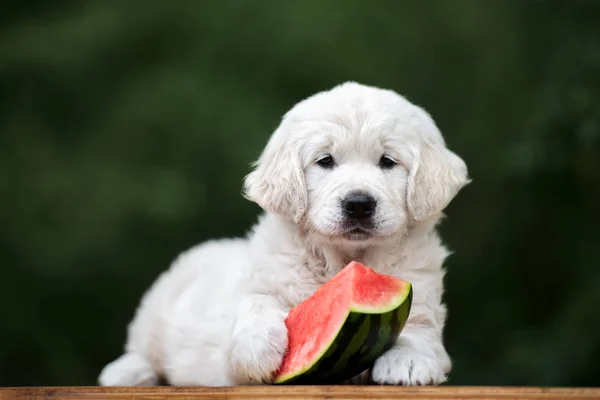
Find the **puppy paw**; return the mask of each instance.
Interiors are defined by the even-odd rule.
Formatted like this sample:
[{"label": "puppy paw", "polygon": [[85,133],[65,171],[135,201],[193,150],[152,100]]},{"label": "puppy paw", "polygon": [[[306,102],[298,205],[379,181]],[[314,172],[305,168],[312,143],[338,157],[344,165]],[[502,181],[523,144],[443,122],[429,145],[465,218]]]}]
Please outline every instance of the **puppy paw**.
[{"label": "puppy paw", "polygon": [[390,350],[381,356],[375,363],[372,370],[372,378],[373,382],[383,385],[403,385],[407,386],[424,385],[438,385],[446,380],[442,365],[435,359],[411,349],[403,348],[399,348]]},{"label": "puppy paw", "polygon": [[[265,309],[264,304],[260,308],[261,312],[249,314],[256,316],[252,318],[243,318],[239,320],[235,329],[230,349],[231,372],[237,384],[267,384],[272,382],[275,374],[280,366],[288,346],[288,334],[285,319],[286,313],[276,309]],[[259,304],[253,304],[252,306],[255,312]]]},{"label": "puppy paw", "polygon": [[234,376],[239,383],[250,384],[264,384],[271,383],[275,374],[280,366],[288,344],[287,330],[283,320],[280,323],[272,324],[268,327],[257,328],[243,336],[239,336],[232,345],[231,350],[231,364]]}]

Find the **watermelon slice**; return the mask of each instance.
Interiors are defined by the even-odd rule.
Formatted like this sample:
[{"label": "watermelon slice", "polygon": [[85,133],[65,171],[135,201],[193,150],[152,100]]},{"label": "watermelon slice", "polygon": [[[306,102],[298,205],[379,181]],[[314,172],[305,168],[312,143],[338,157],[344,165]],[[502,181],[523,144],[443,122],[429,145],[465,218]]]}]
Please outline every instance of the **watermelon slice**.
[{"label": "watermelon slice", "polygon": [[274,380],[276,384],[338,384],[359,374],[370,367],[378,357],[391,348],[407,321],[412,303],[412,287],[410,283],[389,275],[377,274],[369,267],[354,261],[349,264],[330,280],[323,285],[311,296],[291,310],[286,319],[289,343],[288,350]]}]

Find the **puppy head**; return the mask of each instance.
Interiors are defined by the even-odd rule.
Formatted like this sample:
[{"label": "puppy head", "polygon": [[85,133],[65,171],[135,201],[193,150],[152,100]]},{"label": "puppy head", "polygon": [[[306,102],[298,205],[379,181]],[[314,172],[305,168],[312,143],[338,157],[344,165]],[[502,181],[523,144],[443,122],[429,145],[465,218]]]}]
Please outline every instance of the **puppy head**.
[{"label": "puppy head", "polygon": [[319,93],[300,102],[286,114],[255,165],[255,169],[245,178],[245,196],[266,210],[275,213],[302,225],[305,230],[328,241],[363,245],[404,233],[409,224],[421,221],[443,210],[461,188],[469,182],[465,163],[456,155],[447,149],[441,134],[433,121],[426,112],[392,91],[351,83],[346,83],[328,91]]}]

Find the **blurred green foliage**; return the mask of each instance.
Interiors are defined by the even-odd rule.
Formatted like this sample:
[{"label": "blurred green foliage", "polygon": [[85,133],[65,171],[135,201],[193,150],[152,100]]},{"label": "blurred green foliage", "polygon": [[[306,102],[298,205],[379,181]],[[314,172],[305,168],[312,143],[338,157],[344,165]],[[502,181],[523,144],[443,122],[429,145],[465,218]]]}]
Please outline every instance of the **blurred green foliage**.
[{"label": "blurred green foliage", "polygon": [[600,172],[600,2],[591,0],[553,1],[498,0],[362,1],[164,1],[160,0],[34,1],[4,0],[0,18],[0,385],[93,385],[102,366],[120,354],[128,323],[143,291],[181,250],[208,238],[244,234],[255,220],[259,208],[240,197],[241,181],[283,113],[302,98],[349,79],[393,89],[429,110],[446,136],[449,146],[467,161],[473,181],[450,205],[441,232],[454,253],[448,260],[446,300],[450,311],[445,337],[455,365],[449,384],[543,385],[600,385],[596,361],[600,356]]}]

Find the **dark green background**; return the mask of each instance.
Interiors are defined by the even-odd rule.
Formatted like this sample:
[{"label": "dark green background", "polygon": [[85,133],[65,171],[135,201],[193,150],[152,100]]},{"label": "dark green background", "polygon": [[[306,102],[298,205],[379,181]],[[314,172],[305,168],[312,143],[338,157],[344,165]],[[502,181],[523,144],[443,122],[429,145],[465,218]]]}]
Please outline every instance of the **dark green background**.
[{"label": "dark green background", "polygon": [[600,385],[600,256],[597,247],[600,242],[600,1],[455,0],[429,1],[167,1],[163,0],[3,1],[0,13],[0,385],[93,385],[102,366],[120,354],[126,327],[142,293],[178,252],[207,238],[244,234],[254,221],[259,208],[240,197],[241,181],[284,112],[302,98],[349,79],[393,89],[432,112],[452,148],[467,161],[473,181],[451,204],[441,231],[454,254],[448,259],[447,300],[450,311],[445,338],[455,365],[449,384],[530,385]]}]

